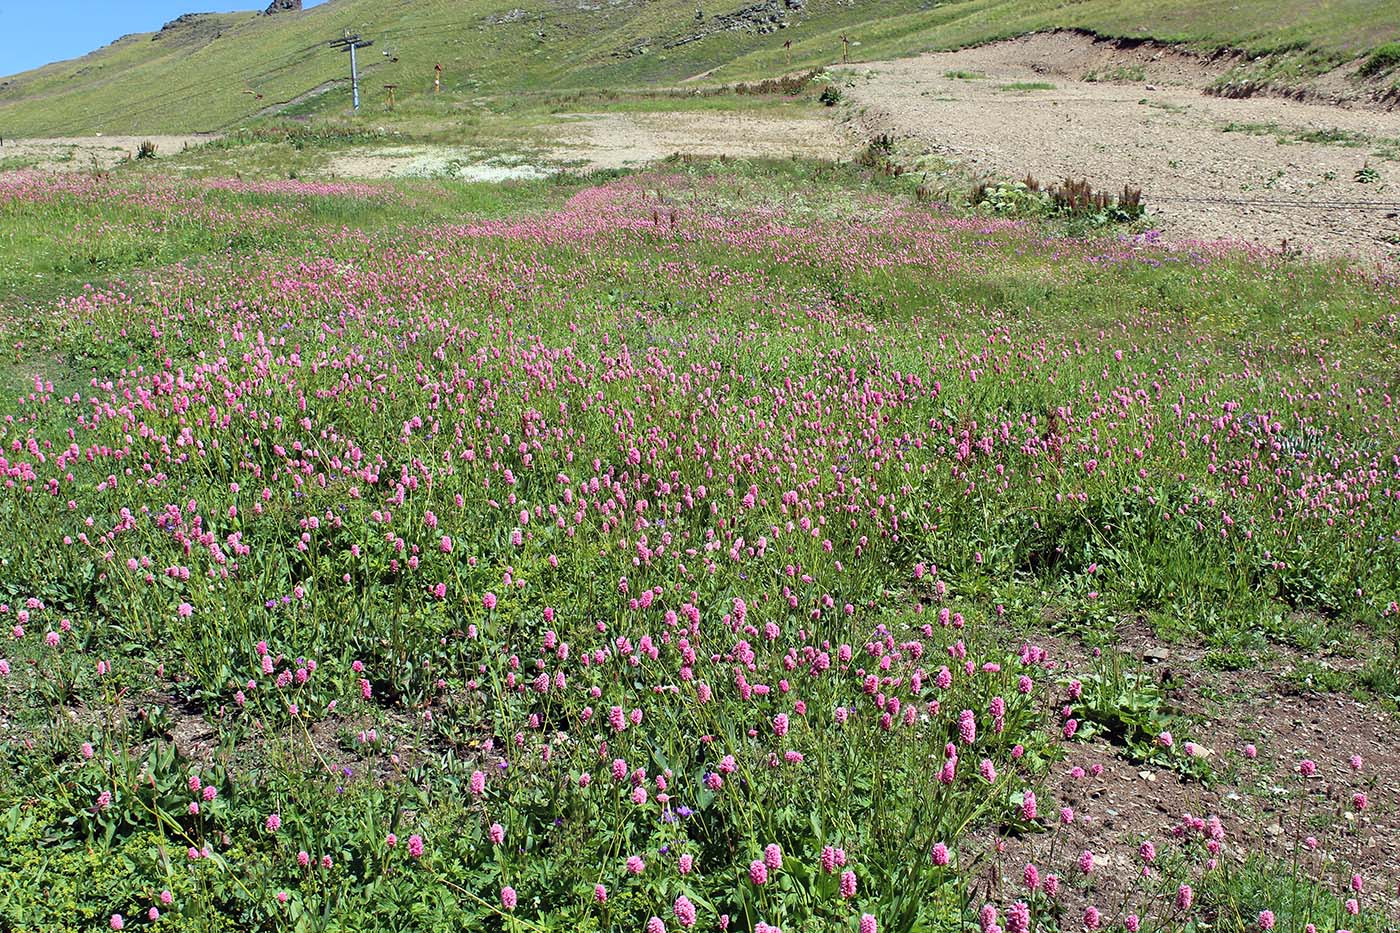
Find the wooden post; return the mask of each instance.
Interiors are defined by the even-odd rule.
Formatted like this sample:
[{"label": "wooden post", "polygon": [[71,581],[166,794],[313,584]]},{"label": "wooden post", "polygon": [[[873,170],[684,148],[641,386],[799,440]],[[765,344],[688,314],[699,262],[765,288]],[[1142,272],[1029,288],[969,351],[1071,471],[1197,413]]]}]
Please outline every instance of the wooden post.
[{"label": "wooden post", "polygon": [[395,90],[397,86],[396,84],[385,84],[384,87],[387,93],[387,106],[390,111],[394,108],[395,100]]},{"label": "wooden post", "polygon": [[791,64],[791,40],[789,39],[784,42],[786,61],[786,65],[790,70]]},{"label": "wooden post", "polygon": [[849,39],[846,34],[842,34],[840,38],[843,44],[843,53],[842,60],[843,64],[849,64]]},{"label": "wooden post", "polygon": [[436,94],[440,93],[441,85],[442,65],[439,63],[435,65],[434,88],[434,93]]}]

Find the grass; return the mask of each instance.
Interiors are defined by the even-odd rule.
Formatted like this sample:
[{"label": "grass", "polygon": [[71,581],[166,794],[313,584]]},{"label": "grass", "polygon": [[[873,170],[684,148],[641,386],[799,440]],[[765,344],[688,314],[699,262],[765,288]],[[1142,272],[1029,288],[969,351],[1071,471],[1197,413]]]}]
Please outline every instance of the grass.
[{"label": "grass", "polygon": [[[139,269],[217,257],[243,257],[265,250],[287,251],[296,244],[315,245],[306,235],[336,222],[374,233],[408,224],[439,222],[465,217],[487,217],[538,209],[556,203],[589,180],[587,176],[563,176],[545,180],[496,183],[439,181],[431,184],[431,198],[412,182],[401,182],[392,189],[393,199],[306,196],[295,194],[263,196],[204,193],[197,183],[160,186],[160,202],[144,208],[123,202],[123,196],[141,187],[145,178],[164,179],[170,167],[133,165],[115,177],[72,176],[67,183],[75,192],[56,197],[40,211],[19,202],[0,203],[0,251],[8,260],[0,265],[0,315],[11,316],[15,308],[75,291],[82,283],[117,279]],[[235,154],[242,167],[272,157],[272,169],[254,177],[285,178],[270,143],[254,143]],[[226,176],[198,153],[184,166],[192,178]],[[221,211],[224,206],[244,217],[255,211],[273,212],[252,224]],[[392,193],[381,185],[364,188]]]},{"label": "grass", "polygon": [[1259,856],[1255,855],[1238,865],[1229,865],[1199,892],[1203,905],[1215,915],[1214,929],[1241,932],[1259,928],[1259,904],[1266,901],[1273,905],[1278,930],[1302,929],[1308,922],[1320,929],[1346,929],[1358,933],[1381,933],[1386,927],[1386,918],[1365,913],[1355,916],[1349,915],[1340,904],[1317,886],[1299,877],[1298,862],[1306,861],[1307,855],[1297,859]]},{"label": "grass", "polygon": [[1264,56],[1247,56],[1210,84],[1207,90],[1212,93],[1228,97],[1247,96],[1263,88],[1296,88],[1354,58],[1349,53],[1301,44]]},{"label": "grass", "polygon": [[969,81],[978,80],[984,80],[987,76],[982,72],[963,70],[952,70],[944,72],[944,77],[953,80],[965,80]]},{"label": "grass", "polygon": [[1378,77],[1388,74],[1400,66],[1400,42],[1389,42],[1375,48],[1364,60],[1357,72],[1363,77]]},{"label": "grass", "polygon": [[15,156],[9,156],[4,158],[0,158],[0,172],[13,171],[32,167],[38,164],[43,160],[37,157]]},{"label": "grass", "polygon": [[1057,87],[1052,83],[1040,81],[1024,81],[1001,84],[997,85],[997,89],[1003,91],[1021,92],[1047,90],[1053,90]]},{"label": "grass", "polygon": [[1249,122],[1231,121],[1221,126],[1221,132],[1240,133],[1257,136],[1273,136],[1280,145],[1304,143],[1352,148],[1367,148],[1376,157],[1388,160],[1400,159],[1400,139],[1373,136],[1368,134],[1337,128],[1301,128],[1284,126],[1275,122]]},{"label": "grass", "polygon": [[1091,70],[1084,75],[1083,80],[1092,83],[1096,82],[1113,83],[1138,83],[1146,80],[1146,73],[1144,67],[1135,65],[1131,66],[1124,65],[1109,69],[1097,70]]},{"label": "grass", "polygon": [[[1181,41],[1203,48],[1240,47],[1258,55],[1254,69],[1274,68],[1278,78],[1369,53],[1400,37],[1400,25],[1371,0],[1339,0],[1323,8],[1306,0],[1170,0],[1164,3],[1089,1],[1068,5],[1052,0],[957,0],[927,8],[910,0],[879,0],[854,6],[834,0],[810,0],[794,27],[768,36],[722,29],[698,41],[667,47],[696,30],[693,5],[677,0],[598,9],[531,8],[523,19],[501,21],[499,6],[485,0],[424,0],[407,5],[374,0],[337,0],[292,16],[261,17],[250,13],[218,14],[163,33],[130,36],[81,59],[58,63],[15,77],[0,89],[0,122],[14,135],[181,132],[234,129],[283,104],[291,114],[340,114],[346,110],[345,61],[323,43],[349,26],[377,42],[364,56],[366,99],[378,100],[380,84],[396,83],[403,101],[430,97],[433,64],[444,65],[443,96],[468,112],[485,96],[507,96],[547,88],[560,91],[599,88],[676,86],[705,71],[711,83],[762,79],[793,70],[823,67],[839,59],[842,33],[856,38],[859,58],[873,60],[974,44],[1050,28],[1079,28],[1106,36]],[[289,102],[327,84],[329,89],[297,105]],[[791,66],[782,44],[791,39]]]},{"label": "grass", "polygon": [[1300,142],[1351,147],[1355,147],[1370,144],[1374,138],[1362,133],[1334,128],[1298,131],[1295,138]]}]

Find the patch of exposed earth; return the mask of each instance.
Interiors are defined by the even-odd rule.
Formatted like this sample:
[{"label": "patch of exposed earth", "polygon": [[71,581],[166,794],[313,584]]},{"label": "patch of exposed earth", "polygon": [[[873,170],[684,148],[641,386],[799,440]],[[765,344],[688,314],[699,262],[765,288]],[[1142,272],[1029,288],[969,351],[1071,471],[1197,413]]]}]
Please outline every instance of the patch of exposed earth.
[{"label": "patch of exposed earth", "polygon": [[636,167],[676,154],[705,157],[764,158],[786,158],[794,156],[833,160],[849,156],[852,143],[822,117],[796,117],[726,112],[647,112],[643,113],[588,113],[564,115],[549,139],[555,158],[593,169]]},{"label": "patch of exposed earth", "polygon": [[157,155],[168,155],[215,140],[219,136],[207,134],[183,135],[59,137],[11,139],[0,140],[0,168],[30,168],[48,171],[65,171],[106,170],[126,160],[134,158],[142,142],[149,141],[156,145]]},{"label": "patch of exposed earth", "polygon": [[1085,177],[1096,187],[1118,192],[1126,184],[1143,189],[1154,223],[1175,240],[1236,240],[1268,248],[1301,247],[1323,254],[1392,262],[1400,258],[1400,113],[1308,103],[1280,97],[1224,98],[1203,93],[1225,66],[1197,55],[1153,46],[1129,47],[1057,32],[955,52],[845,67],[848,120],[864,139],[883,132],[976,175],[1018,178],[1030,174],[1042,182]]},{"label": "patch of exposed earth", "polygon": [[407,145],[378,148],[357,148],[337,154],[330,159],[326,172],[337,177],[372,178],[454,178],[471,181],[502,181],[545,177],[549,171],[518,157],[490,156],[484,151],[463,147],[420,145]]},{"label": "patch of exposed earth", "polygon": [[353,149],[332,156],[325,172],[338,177],[377,178],[410,177],[447,177],[484,181],[538,178],[566,168],[586,171],[640,167],[676,154],[696,157],[777,158],[801,157],[834,160],[851,155],[852,142],[824,116],[796,117],[746,113],[670,112],[562,114],[556,123],[539,129],[539,143],[527,152],[503,156],[468,147],[433,145],[411,145]]},{"label": "patch of exposed earth", "polygon": [[[1398,717],[1374,703],[1339,694],[1302,690],[1288,675],[1294,659],[1285,649],[1247,671],[1208,671],[1199,650],[1159,644],[1145,625],[1131,625],[1119,630],[1120,651],[1150,677],[1175,684],[1167,696],[1173,708],[1197,720],[1193,733],[1175,738],[1200,744],[1215,776],[1208,782],[1185,778],[1171,770],[1131,760],[1122,748],[1099,737],[1065,746],[1069,757],[1055,765],[1040,804],[1042,823],[1060,824],[1059,807],[1072,808],[1073,821],[1047,833],[1012,836],[1000,840],[1000,852],[984,866],[979,886],[988,898],[1004,904],[1027,896],[1022,873],[1029,862],[1066,880],[1059,902],[1067,918],[1078,918],[1091,903],[1111,917],[1131,911],[1162,914],[1164,903],[1154,899],[1152,880],[1142,878],[1141,843],[1150,840],[1166,858],[1175,845],[1174,830],[1188,817],[1219,816],[1226,836],[1220,859],[1236,866],[1251,851],[1272,856],[1288,866],[1297,857],[1300,872],[1323,882],[1339,899],[1356,895],[1364,910],[1384,909],[1393,916],[1400,903],[1400,749],[1393,740]],[[1087,650],[1070,639],[1042,638],[1067,675],[1081,675],[1094,664]],[[1075,863],[1084,850],[1094,853],[1093,884],[1085,884]],[[1359,896],[1348,890],[1353,871],[1365,878],[1366,892]],[[1316,762],[1317,774],[1306,779],[1297,772],[1303,759]],[[1358,791],[1368,795],[1367,807],[1359,810],[1352,797]],[[1362,757],[1361,770],[1352,769],[1351,755]],[[1245,756],[1248,744],[1258,749],[1255,760]]]}]

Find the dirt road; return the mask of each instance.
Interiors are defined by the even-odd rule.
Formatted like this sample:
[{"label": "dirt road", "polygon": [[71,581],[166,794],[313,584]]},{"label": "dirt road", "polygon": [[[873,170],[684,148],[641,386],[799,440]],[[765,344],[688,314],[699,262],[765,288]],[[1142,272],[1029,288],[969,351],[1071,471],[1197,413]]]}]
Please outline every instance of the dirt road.
[{"label": "dirt road", "polygon": [[1238,239],[1277,248],[1282,240],[1324,254],[1397,261],[1400,250],[1400,113],[1353,109],[1274,98],[1224,99],[1200,92],[1217,73],[1206,59],[1150,46],[1130,50],[1075,35],[1049,34],[969,50],[847,67],[851,121],[865,137],[888,131],[975,172],[1017,178],[1029,174],[1046,183],[1072,174],[1114,191],[1127,184],[1143,188],[1155,222],[1173,239]]}]

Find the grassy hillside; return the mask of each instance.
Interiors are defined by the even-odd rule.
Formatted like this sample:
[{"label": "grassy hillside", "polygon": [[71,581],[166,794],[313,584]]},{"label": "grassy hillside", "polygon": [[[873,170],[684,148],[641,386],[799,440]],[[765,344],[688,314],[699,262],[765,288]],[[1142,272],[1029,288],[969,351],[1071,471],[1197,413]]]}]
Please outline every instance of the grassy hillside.
[{"label": "grassy hillside", "polygon": [[[766,76],[786,68],[783,42],[791,39],[793,68],[825,64],[839,57],[842,32],[857,40],[852,57],[869,59],[965,45],[1052,27],[1079,27],[1107,35],[1177,40],[1204,46],[1237,46],[1260,52],[1303,47],[1324,61],[1343,61],[1400,36],[1400,2],[1368,0],[960,0],[938,4],[922,0],[856,0],[698,0],[705,17],[697,21],[697,0],[603,0],[594,4],[546,0],[423,0],[336,0],[300,13],[266,17],[251,12],[203,15],[178,21],[160,32],[132,35],[77,60],[57,63],[0,81],[0,133],[6,136],[125,132],[188,132],[226,129],[290,104],[305,109],[340,109],[348,102],[346,57],[323,44],[349,28],[377,43],[363,54],[365,96],[378,101],[384,84],[398,84],[400,99],[429,91],[435,62],[444,65],[444,91],[460,100],[540,88],[561,89],[677,82],[704,72],[719,80]],[[741,28],[723,28],[757,6],[759,17],[783,17],[790,27],[761,34],[747,19]]]}]

